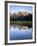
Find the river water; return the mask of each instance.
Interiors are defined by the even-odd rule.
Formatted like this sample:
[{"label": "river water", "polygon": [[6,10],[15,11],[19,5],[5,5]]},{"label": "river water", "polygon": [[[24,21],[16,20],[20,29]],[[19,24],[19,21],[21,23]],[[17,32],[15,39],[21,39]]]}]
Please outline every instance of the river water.
[{"label": "river water", "polygon": [[10,29],[10,40],[25,40],[32,39],[32,28],[26,29],[19,29],[19,27],[13,27],[13,25]]}]

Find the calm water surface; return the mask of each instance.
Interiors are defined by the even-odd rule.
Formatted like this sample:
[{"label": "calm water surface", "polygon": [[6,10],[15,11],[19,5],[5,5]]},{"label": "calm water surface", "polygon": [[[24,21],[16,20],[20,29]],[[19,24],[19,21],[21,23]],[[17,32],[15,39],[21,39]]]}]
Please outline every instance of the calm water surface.
[{"label": "calm water surface", "polygon": [[23,40],[32,39],[32,28],[28,29],[19,29],[19,27],[11,27],[10,32],[10,40]]}]

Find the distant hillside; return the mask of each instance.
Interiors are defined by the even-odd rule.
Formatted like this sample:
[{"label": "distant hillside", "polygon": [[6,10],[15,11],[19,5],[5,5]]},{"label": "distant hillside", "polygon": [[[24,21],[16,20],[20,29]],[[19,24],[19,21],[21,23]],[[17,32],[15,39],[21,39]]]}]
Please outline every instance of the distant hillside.
[{"label": "distant hillside", "polygon": [[17,20],[22,21],[32,21],[32,14],[27,12],[20,12],[20,11],[17,13],[15,13],[11,14],[10,12],[10,20],[17,21]]}]

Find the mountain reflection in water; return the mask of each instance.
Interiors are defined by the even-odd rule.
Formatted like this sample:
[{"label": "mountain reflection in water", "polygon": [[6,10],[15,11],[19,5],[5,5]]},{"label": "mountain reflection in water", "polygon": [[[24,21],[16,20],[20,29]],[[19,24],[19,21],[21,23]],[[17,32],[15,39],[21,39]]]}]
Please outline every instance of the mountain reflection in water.
[{"label": "mountain reflection in water", "polygon": [[29,28],[25,29],[18,27],[20,26],[14,27],[12,26],[10,29],[10,40],[23,40],[32,39],[32,28]]}]

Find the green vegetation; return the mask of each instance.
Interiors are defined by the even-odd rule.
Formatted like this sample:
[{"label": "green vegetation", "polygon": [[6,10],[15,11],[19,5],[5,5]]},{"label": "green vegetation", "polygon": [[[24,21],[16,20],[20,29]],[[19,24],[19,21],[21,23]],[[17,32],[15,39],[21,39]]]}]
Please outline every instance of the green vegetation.
[{"label": "green vegetation", "polygon": [[30,21],[12,21],[9,23],[14,24],[22,24],[20,25],[28,24],[28,25],[33,23]]},{"label": "green vegetation", "polygon": [[23,12],[18,12],[17,14],[15,13],[11,14],[10,12],[10,25],[19,25],[22,26],[20,25],[25,26],[32,27],[32,14],[31,13]]}]

